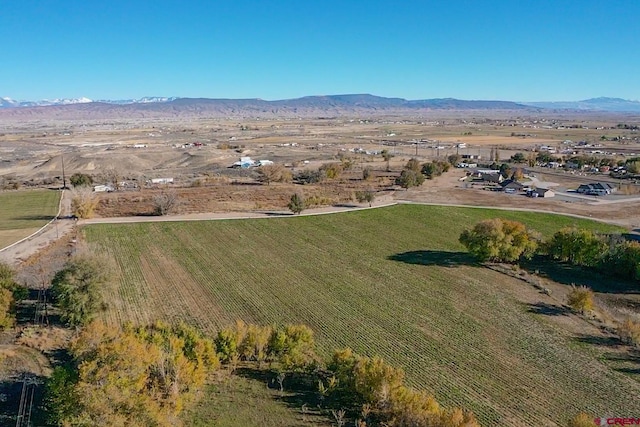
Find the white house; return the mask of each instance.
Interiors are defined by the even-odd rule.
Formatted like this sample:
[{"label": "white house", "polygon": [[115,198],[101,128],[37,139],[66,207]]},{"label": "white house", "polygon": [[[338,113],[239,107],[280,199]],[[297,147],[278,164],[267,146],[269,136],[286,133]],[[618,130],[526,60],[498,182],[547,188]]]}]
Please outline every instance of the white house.
[{"label": "white house", "polygon": [[154,178],[150,180],[151,184],[167,184],[172,183],[174,182],[174,178]]},{"label": "white house", "polygon": [[237,168],[249,168],[255,166],[256,166],[256,162],[254,160],[247,156],[242,156],[239,161],[233,163],[232,167]]},{"label": "white house", "polygon": [[93,191],[96,192],[110,192],[114,191],[113,187],[112,187],[108,185],[97,185],[93,187]]}]

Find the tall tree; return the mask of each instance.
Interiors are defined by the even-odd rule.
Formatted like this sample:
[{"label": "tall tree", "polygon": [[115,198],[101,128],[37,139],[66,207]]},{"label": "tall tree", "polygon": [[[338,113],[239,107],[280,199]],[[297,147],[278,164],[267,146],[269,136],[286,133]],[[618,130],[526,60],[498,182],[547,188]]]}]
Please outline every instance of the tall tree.
[{"label": "tall tree", "polygon": [[503,220],[495,217],[495,219],[485,220],[478,223],[471,229],[464,230],[460,236],[459,240],[469,251],[473,255],[480,261],[515,262],[522,258],[527,258],[533,255],[537,247],[538,243],[537,233],[526,229],[525,225],[515,221]]},{"label": "tall tree", "polygon": [[74,187],[89,186],[93,183],[93,181],[92,177],[86,174],[80,173],[74,173],[70,178],[70,182]]},{"label": "tall tree", "polygon": [[424,176],[420,173],[412,170],[404,169],[396,180],[396,184],[403,188],[408,189],[412,187],[419,186],[424,182]]},{"label": "tall tree", "polygon": [[100,291],[101,287],[108,283],[109,276],[106,261],[96,257],[84,255],[78,255],[69,260],[61,270],[57,272],[53,279],[51,288],[55,302],[61,312],[61,317],[63,321],[72,326],[82,326],[93,320],[103,305],[103,299]]},{"label": "tall tree", "polygon": [[390,159],[394,157],[394,155],[387,150],[385,149],[386,150],[382,150],[380,154],[386,162],[386,170],[387,172],[390,171]]}]

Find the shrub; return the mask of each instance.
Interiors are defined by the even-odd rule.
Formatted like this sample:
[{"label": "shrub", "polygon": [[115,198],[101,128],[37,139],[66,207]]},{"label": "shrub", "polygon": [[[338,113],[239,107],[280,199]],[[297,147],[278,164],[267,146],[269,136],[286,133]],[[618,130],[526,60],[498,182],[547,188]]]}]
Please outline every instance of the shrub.
[{"label": "shrub", "polygon": [[333,204],[333,200],[331,198],[314,195],[309,197],[304,200],[304,204],[305,208],[313,207],[318,206],[325,206]]},{"label": "shrub", "polygon": [[415,173],[420,173],[421,168],[420,164],[418,160],[414,158],[411,158],[407,163],[404,168],[407,170],[411,170],[417,172]]},{"label": "shrub", "polygon": [[291,172],[282,165],[278,164],[264,165],[257,169],[258,176],[258,180],[268,185],[272,182],[289,182],[292,180],[292,176]]},{"label": "shrub", "polygon": [[638,347],[640,347],[640,322],[635,322],[630,319],[626,319],[618,328],[618,333],[621,339],[628,344]]},{"label": "shrub", "polygon": [[596,427],[595,423],[594,418],[583,412],[581,412],[573,418],[568,422],[568,427]]},{"label": "shrub", "polygon": [[357,191],[355,194],[358,201],[358,202],[363,203],[367,202],[369,205],[369,207],[371,207],[373,202],[375,199],[376,195],[375,191],[371,190],[367,190],[365,191]]},{"label": "shrub", "polygon": [[297,173],[295,177],[295,181],[301,184],[312,184],[321,182],[324,180],[325,176],[323,172],[319,170],[310,170],[306,169]]},{"label": "shrub", "polygon": [[363,180],[369,180],[373,177],[372,170],[370,167],[365,167],[363,170],[362,174]]},{"label": "shrub", "polygon": [[305,203],[303,197],[299,194],[298,193],[294,193],[291,197],[289,202],[287,206],[294,214],[300,214],[305,208]]},{"label": "shrub", "polygon": [[410,170],[406,169],[401,172],[401,174],[396,180],[396,184],[406,189],[413,187],[422,185],[424,181],[424,176],[420,173]]},{"label": "shrub", "polygon": [[319,170],[326,178],[331,179],[337,179],[342,172],[343,168],[343,164],[331,163],[326,163],[321,166]]},{"label": "shrub", "polygon": [[447,162],[437,161],[432,162],[423,164],[421,171],[421,173],[429,179],[433,179],[433,178],[441,175],[449,170],[451,164]]},{"label": "shrub", "polygon": [[567,304],[574,310],[578,312],[585,313],[593,310],[594,304],[593,298],[593,294],[592,290],[585,286],[581,286],[577,287],[574,285],[572,285],[571,290],[567,296]]}]

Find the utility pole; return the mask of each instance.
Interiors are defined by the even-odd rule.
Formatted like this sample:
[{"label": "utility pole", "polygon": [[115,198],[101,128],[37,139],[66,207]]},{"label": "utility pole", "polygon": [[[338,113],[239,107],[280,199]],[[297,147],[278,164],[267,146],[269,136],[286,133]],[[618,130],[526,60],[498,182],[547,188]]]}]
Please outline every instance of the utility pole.
[{"label": "utility pole", "polygon": [[66,178],[65,174],[64,159],[63,155],[61,155],[62,164],[62,168],[63,184],[63,190],[66,189]]}]

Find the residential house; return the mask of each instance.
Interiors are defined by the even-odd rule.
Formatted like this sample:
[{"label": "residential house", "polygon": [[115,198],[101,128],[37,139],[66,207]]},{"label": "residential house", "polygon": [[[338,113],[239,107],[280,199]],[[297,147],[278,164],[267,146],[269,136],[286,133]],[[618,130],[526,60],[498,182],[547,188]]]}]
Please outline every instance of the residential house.
[{"label": "residential house", "polygon": [[509,179],[505,180],[500,183],[502,190],[506,192],[507,193],[514,193],[518,192],[523,191],[524,187],[524,185],[515,180]]},{"label": "residential house", "polygon": [[527,196],[532,197],[540,197],[544,198],[555,197],[555,193],[553,190],[545,188],[534,188],[536,189],[532,189],[527,192]]}]

